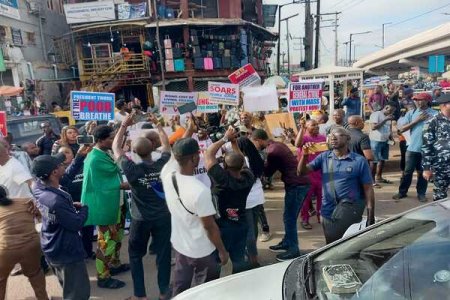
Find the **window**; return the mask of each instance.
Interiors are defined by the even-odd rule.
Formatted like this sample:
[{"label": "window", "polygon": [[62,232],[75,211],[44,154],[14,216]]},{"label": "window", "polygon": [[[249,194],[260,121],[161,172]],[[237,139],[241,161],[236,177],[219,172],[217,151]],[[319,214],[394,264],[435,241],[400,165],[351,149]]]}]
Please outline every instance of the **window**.
[{"label": "window", "polygon": [[35,32],[26,32],[26,37],[28,45],[36,45],[36,43]]},{"label": "window", "polygon": [[197,18],[218,18],[218,0],[191,0],[193,1],[189,1],[190,17]]},{"label": "window", "polygon": [[13,44],[19,46],[23,45],[23,41],[21,31],[20,29],[11,28],[11,32]]}]

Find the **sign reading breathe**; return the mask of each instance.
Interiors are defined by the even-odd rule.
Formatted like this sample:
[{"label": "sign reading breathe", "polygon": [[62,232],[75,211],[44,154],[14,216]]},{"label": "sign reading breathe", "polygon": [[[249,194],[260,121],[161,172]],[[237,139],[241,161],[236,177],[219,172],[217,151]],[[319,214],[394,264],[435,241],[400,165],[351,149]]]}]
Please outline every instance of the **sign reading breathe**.
[{"label": "sign reading breathe", "polygon": [[71,91],[71,109],[72,117],[76,120],[87,120],[106,121],[110,121],[114,120],[114,112],[115,94],[111,93],[99,93],[93,92],[75,91]]}]

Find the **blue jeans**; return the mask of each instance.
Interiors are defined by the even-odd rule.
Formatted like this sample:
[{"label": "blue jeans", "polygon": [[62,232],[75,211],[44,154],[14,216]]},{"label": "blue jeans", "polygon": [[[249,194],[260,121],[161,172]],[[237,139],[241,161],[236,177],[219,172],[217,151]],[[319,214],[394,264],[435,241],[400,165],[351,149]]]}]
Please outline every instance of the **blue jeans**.
[{"label": "blue jeans", "polygon": [[298,252],[299,250],[297,228],[297,219],[307,193],[309,189],[309,185],[303,185],[299,186],[285,186],[285,203],[284,210],[283,219],[285,230],[285,235],[281,243],[288,248],[288,251]]},{"label": "blue jeans", "polygon": [[406,162],[404,171],[400,181],[399,192],[402,195],[406,195],[411,184],[414,173],[414,171],[417,171],[417,181],[416,188],[418,196],[425,196],[427,188],[428,182],[424,179],[423,174],[422,159],[422,155],[420,152],[416,152],[406,151]]}]

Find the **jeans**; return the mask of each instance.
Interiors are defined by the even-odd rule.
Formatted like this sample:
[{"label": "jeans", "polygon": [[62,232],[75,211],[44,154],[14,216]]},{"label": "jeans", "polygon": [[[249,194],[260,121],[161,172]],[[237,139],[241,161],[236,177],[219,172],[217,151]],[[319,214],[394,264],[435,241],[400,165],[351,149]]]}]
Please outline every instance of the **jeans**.
[{"label": "jeans", "polygon": [[406,154],[405,168],[403,174],[401,178],[399,189],[399,193],[402,195],[406,195],[411,184],[414,171],[417,171],[417,180],[416,189],[418,195],[424,196],[426,192],[428,182],[424,179],[423,175],[422,158],[422,154],[418,152],[407,151]]},{"label": "jeans", "polygon": [[218,220],[218,225],[221,233],[221,237],[225,247],[228,252],[233,265],[233,274],[246,270],[247,266],[245,259],[245,253],[247,238],[248,225],[246,220],[241,220],[240,222],[236,222],[225,220]]},{"label": "jeans", "polygon": [[252,207],[254,208],[246,209],[246,217],[248,228],[246,243],[247,253],[250,256],[257,256],[258,252],[257,251],[257,222],[255,216],[255,209],[257,209],[257,207]]},{"label": "jeans", "polygon": [[171,246],[170,240],[171,232],[171,221],[170,216],[166,216],[153,221],[139,221],[132,219],[130,227],[129,246],[129,252],[130,266],[132,275],[134,292],[134,297],[146,297],[144,274],[142,259],[147,253],[149,239],[152,235],[152,249],[156,254],[156,262],[158,273],[157,277],[160,294],[166,294],[168,290],[170,280]]},{"label": "jeans", "polygon": [[259,221],[263,232],[270,232],[270,229],[265,212],[263,204],[259,204],[261,205],[258,205],[253,208],[254,212],[256,215],[257,221]]},{"label": "jeans", "polygon": [[282,244],[287,247],[289,252],[298,252],[299,250],[297,228],[297,219],[304,200],[309,188],[309,185],[303,185],[299,186],[285,186],[285,204],[284,208],[283,219],[285,230],[285,235],[282,241]]}]

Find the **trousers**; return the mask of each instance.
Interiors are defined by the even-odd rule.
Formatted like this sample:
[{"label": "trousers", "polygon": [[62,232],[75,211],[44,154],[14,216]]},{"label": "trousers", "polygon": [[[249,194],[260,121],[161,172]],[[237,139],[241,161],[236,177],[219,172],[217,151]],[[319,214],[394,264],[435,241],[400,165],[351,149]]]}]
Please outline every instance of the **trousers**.
[{"label": "trousers", "polygon": [[297,222],[298,216],[306,195],[310,185],[303,185],[301,186],[285,186],[285,204],[284,208],[283,219],[285,230],[285,234],[282,241],[283,245],[287,246],[288,251],[297,252],[299,251],[298,239],[297,228]]},{"label": "trousers", "polygon": [[450,171],[448,167],[444,168],[435,168],[434,173],[434,181],[433,196],[433,200],[435,201],[443,199],[447,197],[447,192],[450,185]]},{"label": "trousers", "polygon": [[404,171],[400,181],[399,192],[402,195],[406,195],[411,184],[414,173],[414,171],[417,171],[417,180],[416,189],[418,195],[425,195],[426,193],[428,182],[424,179],[423,175],[422,158],[422,153],[417,152],[406,151],[406,159]]},{"label": "trousers", "polygon": [[311,181],[311,185],[309,190],[305,198],[305,200],[302,206],[301,213],[301,218],[303,222],[309,222],[309,209],[312,205],[312,195],[316,196],[316,210],[318,218],[320,216],[320,212],[322,201],[322,183],[319,181]]},{"label": "trousers", "polygon": [[63,289],[63,300],[88,300],[90,296],[90,285],[89,276],[87,270],[86,265],[84,261],[80,261],[75,263],[58,265],[59,264],[50,264],[59,282]]}]

